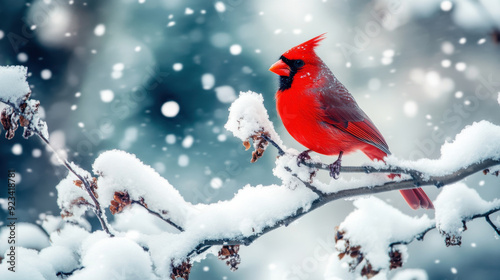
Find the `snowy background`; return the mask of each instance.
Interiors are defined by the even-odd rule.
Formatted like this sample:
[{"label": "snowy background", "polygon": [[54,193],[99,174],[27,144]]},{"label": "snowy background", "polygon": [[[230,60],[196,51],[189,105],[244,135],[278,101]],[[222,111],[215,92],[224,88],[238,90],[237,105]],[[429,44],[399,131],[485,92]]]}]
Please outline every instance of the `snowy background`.
[{"label": "snowy background", "polygon": [[[178,0],[100,1],[73,1],[45,0],[32,2],[0,1],[0,65],[18,64],[28,66],[34,98],[41,101],[53,143],[61,154],[89,170],[97,155],[106,150],[117,148],[134,154],[168,180],[190,203],[211,202],[230,198],[247,183],[254,185],[279,183],[272,173],[276,153],[270,149],[256,164],[249,164],[250,153],[244,151],[240,141],[224,130],[229,106],[240,91],[250,90],[263,93],[266,107],[277,130],[287,146],[303,150],[286,132],[276,115],[273,98],[277,85],[277,77],[267,70],[286,49],[327,31],[327,38],[317,50],[319,55],[353,94],[361,106],[385,136],[392,152],[400,158],[438,157],[441,144],[475,121],[485,120],[500,124],[500,108],[497,101],[500,84],[497,64],[500,58],[497,31],[500,27],[500,6],[497,1],[390,1],[182,1]],[[241,247],[242,264],[236,273],[231,273],[225,265],[213,256],[193,268],[192,279],[317,279],[323,275],[329,259],[317,258],[317,252],[332,242],[333,229],[354,209],[351,201],[338,201],[313,212],[287,228],[279,229],[261,238],[249,247]],[[429,233],[424,241],[409,245],[410,257],[404,268],[424,268],[431,279],[494,279],[500,272],[497,261],[500,257],[499,239],[485,221],[473,221],[464,234],[462,247],[446,248],[442,239],[436,232]],[[12,167],[17,171],[18,218],[26,222],[35,222],[41,213],[58,213],[55,187],[67,173],[40,142],[34,139],[26,142],[19,133],[12,141],[1,139],[0,173]],[[478,174],[467,179],[466,183],[488,201],[499,196],[498,179]],[[421,214],[425,211],[412,212],[396,192],[377,196],[408,214]],[[344,158],[344,164],[360,164],[369,160],[360,154]],[[428,187],[426,191],[433,200],[439,191]],[[304,275],[294,272],[297,268],[308,272]],[[6,214],[0,210],[1,222]]]}]

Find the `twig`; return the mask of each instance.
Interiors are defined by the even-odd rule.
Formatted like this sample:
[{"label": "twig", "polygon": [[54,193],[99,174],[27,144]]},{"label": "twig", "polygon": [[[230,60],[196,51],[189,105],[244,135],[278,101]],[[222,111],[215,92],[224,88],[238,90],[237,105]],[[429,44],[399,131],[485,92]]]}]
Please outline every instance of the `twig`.
[{"label": "twig", "polygon": [[[38,129],[33,131],[52,151],[68,170],[76,176],[79,180],[83,182],[86,191],[91,198],[94,204],[93,207],[90,207],[96,215],[103,229],[110,237],[115,237],[110,231],[103,212],[99,203],[92,191],[90,184],[87,179],[80,175],[72,168],[70,163],[65,159],[61,158],[54,148],[53,148],[48,139],[45,138],[41,132]],[[16,113],[20,116],[26,117],[26,116],[15,103],[9,102],[5,100],[0,100],[4,103],[13,108]],[[31,117],[26,119],[31,122]]]},{"label": "twig", "polygon": [[[490,210],[484,213],[474,215],[463,220],[464,224],[469,221],[476,219],[476,218],[485,217],[486,221],[490,224],[498,235],[500,235],[500,230],[492,223],[490,218],[488,217],[492,214],[496,212],[500,211],[500,207],[495,208],[491,209]],[[428,232],[434,229],[436,229],[436,225],[433,225],[416,235],[411,238],[412,239],[402,241],[398,241],[394,242],[389,245],[391,247],[397,245],[405,245],[409,244],[415,240],[417,240],[421,241]]]},{"label": "twig", "polygon": [[173,222],[169,219],[164,218],[161,214],[152,210],[147,207],[142,203],[141,202],[136,200],[132,200],[131,204],[136,204],[141,206],[145,209],[151,214],[158,217],[159,218],[166,222],[180,231],[183,232],[184,230],[182,227]]},{"label": "twig", "polygon": [[[423,174],[420,172],[415,170],[405,169],[398,167],[390,166],[386,168],[379,168],[371,166],[341,166],[340,171],[344,173],[387,173],[408,174],[415,178],[419,177]],[[300,164],[312,168],[329,171],[329,165],[324,163],[318,162],[309,162],[301,159]],[[267,135],[261,134],[261,137],[270,143],[277,149],[280,156],[287,154],[276,142],[271,139]]]},{"label": "twig", "polygon": [[70,163],[65,159],[61,158],[55,149],[51,145],[49,141],[38,131],[36,131],[36,135],[47,145],[68,170],[76,176],[79,180],[83,182],[86,191],[91,198],[94,204],[94,207],[90,207],[93,211],[98,219],[103,229],[110,237],[114,237],[114,234],[111,233],[108,226],[101,207],[100,204],[95,196],[92,191],[90,184],[87,179],[79,174],[72,168]]},{"label": "twig", "polygon": [[60,271],[56,273],[57,278],[58,277],[62,277],[64,279],[69,276],[73,275],[73,273],[79,270],[80,270],[84,269],[83,265],[82,267],[76,268],[69,272],[64,272]]},{"label": "twig", "polygon": [[488,224],[494,229],[496,233],[500,236],[500,228],[497,227],[491,220],[489,215],[486,215],[485,218]]}]

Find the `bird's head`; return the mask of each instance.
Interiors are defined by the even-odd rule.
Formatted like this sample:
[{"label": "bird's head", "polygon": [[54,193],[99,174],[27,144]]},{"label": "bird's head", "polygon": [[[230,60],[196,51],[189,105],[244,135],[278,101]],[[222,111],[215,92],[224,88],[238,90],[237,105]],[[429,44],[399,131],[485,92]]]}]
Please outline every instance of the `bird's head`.
[{"label": "bird's head", "polygon": [[323,63],[316,54],[314,50],[324,38],[325,33],[320,35],[290,49],[281,55],[280,59],[270,67],[270,71],[280,76],[280,85],[279,90],[283,91],[291,87],[295,77],[308,77],[313,80],[315,74],[317,74],[318,70],[322,65]]}]

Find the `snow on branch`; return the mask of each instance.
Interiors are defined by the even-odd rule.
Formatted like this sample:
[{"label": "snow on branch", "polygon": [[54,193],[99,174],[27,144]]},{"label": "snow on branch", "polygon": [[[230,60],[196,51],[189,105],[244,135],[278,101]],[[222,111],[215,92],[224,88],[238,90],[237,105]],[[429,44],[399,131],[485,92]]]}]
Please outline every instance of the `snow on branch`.
[{"label": "snow on branch", "polygon": [[[31,91],[29,85],[26,80],[27,72],[27,68],[22,66],[9,66],[7,67],[0,67],[0,101],[8,105],[1,111],[1,122],[6,133],[5,137],[9,140],[13,138],[17,129],[19,124],[24,127],[23,137],[26,139],[35,134],[55,153],[58,158],[72,174],[75,184],[83,186],[90,200],[86,200],[83,195],[78,197],[74,197],[71,201],[65,201],[66,207],[69,207],[68,203],[74,205],[74,209],[85,207],[93,210],[100,222],[103,229],[111,236],[107,223],[106,218],[95,196],[95,190],[96,186],[89,173],[64,159],[60,158],[58,154],[50,144],[48,130],[46,123],[40,117],[39,110],[40,102],[36,100],[30,100]],[[69,217],[73,215],[69,212],[67,212]],[[84,212],[80,211],[80,216]]]},{"label": "snow on branch", "polygon": [[[239,245],[248,245],[261,236],[275,229],[289,224],[315,209],[335,200],[427,185],[445,186],[488,167],[493,174],[500,162],[500,127],[484,121],[465,128],[454,141],[443,145],[441,158],[436,160],[403,161],[393,156],[387,158],[388,165],[381,162],[359,167],[343,167],[342,172],[362,172],[358,178],[333,180],[327,183],[314,179],[314,174],[325,167],[316,157],[298,167],[297,160],[298,151],[285,147],[270,120],[259,93],[244,92],[231,106],[226,128],[242,141],[247,149],[253,144],[252,163],[262,156],[271,143],[279,153],[273,173],[282,181],[280,185],[243,186],[232,199],[209,204],[192,204],[186,201],[168,181],[133,155],[115,150],[104,152],[94,161],[92,173],[65,161],[65,165],[71,173],[57,185],[58,201],[63,219],[72,223],[64,223],[56,230],[50,232],[51,247],[56,246],[72,252],[79,260],[55,269],[54,263],[43,260],[31,270],[55,271],[54,275],[65,275],[75,279],[100,279],[116,275],[122,278],[164,279],[187,278],[194,262],[201,261],[208,254],[215,254],[233,270],[237,269],[242,251]],[[451,236],[459,236],[456,220],[467,220],[496,208],[499,201],[485,202],[474,201],[474,206],[466,204],[449,204],[437,202],[436,219],[432,220],[426,216],[415,218],[408,217],[377,199],[355,201],[356,210],[339,227],[338,240],[337,247],[358,260],[361,254],[364,258],[353,266],[366,276],[372,276],[391,267],[392,262],[402,263],[406,255],[404,242],[411,242],[412,237],[434,226]],[[102,225],[103,231],[89,232],[83,215],[87,209],[93,210]],[[395,221],[380,221],[384,226],[370,222],[367,227],[358,220],[365,220],[370,212],[388,212]],[[134,228],[119,221],[123,217],[139,217],[139,226]],[[0,99],[18,111],[8,95],[4,96],[0,88]],[[366,232],[380,230],[377,241],[370,241]],[[109,224],[104,213],[108,209],[115,217],[114,223]],[[383,173],[402,173],[401,178],[391,180]],[[399,223],[407,225],[404,230],[395,225]],[[31,256],[35,261],[42,253]],[[449,185],[445,190],[457,187]],[[461,195],[470,195],[464,190]],[[94,257],[102,253],[102,258]]]},{"label": "snow on branch", "polygon": [[[445,187],[434,202],[435,210],[435,219],[430,219],[426,214],[419,218],[406,215],[381,200],[374,197],[356,200],[353,204],[357,209],[346,217],[337,229],[335,240],[339,258],[346,259],[351,271],[370,278],[380,273],[384,276],[391,269],[401,267],[408,257],[406,245],[415,240],[423,240],[426,233],[437,228],[440,234],[444,236],[446,245],[451,246],[461,245],[462,233],[467,229],[465,225],[467,221],[482,217],[488,218],[493,213],[500,211],[500,199],[495,199],[490,202],[483,200],[475,190],[469,188],[463,183],[458,183]],[[496,233],[500,235],[499,228],[491,224]],[[367,227],[371,232],[367,235]]]},{"label": "snow on branch", "polygon": [[36,100],[30,100],[31,90],[26,80],[27,72],[27,68],[22,66],[12,66],[8,67],[0,67],[0,101],[8,105],[1,111],[1,122],[3,127],[6,132],[6,139],[12,139],[18,127],[18,123],[24,127],[23,137],[27,139],[35,133],[48,140],[48,132],[46,124],[40,117],[38,112],[40,103]]}]

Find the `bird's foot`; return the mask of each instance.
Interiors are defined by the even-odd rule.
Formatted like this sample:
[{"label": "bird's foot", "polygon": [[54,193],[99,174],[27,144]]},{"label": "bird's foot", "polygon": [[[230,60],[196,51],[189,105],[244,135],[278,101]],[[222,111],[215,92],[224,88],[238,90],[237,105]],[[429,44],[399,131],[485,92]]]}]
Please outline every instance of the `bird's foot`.
[{"label": "bird's foot", "polygon": [[305,160],[310,160],[311,158],[309,154],[312,151],[310,150],[306,150],[302,152],[297,156],[297,166],[300,166],[301,163],[307,161]]},{"label": "bird's foot", "polygon": [[328,166],[330,171],[330,176],[334,179],[338,179],[339,177],[341,165],[342,155],[343,155],[343,151],[342,150],[339,154],[338,159],[334,162]]}]

